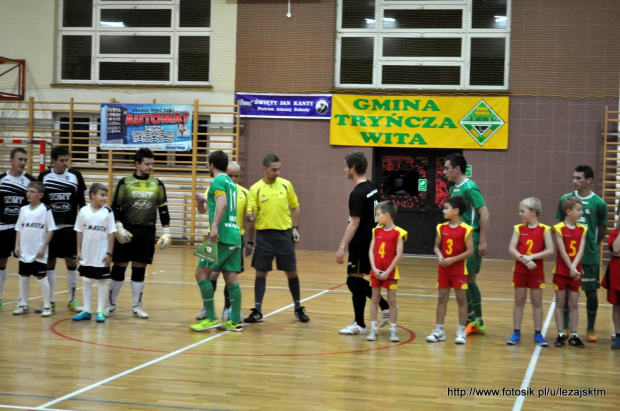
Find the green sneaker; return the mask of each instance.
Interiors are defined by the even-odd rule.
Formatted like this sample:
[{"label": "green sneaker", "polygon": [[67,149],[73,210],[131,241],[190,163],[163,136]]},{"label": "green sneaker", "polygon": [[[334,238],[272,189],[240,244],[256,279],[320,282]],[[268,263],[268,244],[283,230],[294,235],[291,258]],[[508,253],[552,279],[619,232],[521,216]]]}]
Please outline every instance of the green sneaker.
[{"label": "green sneaker", "polygon": [[197,332],[206,330],[217,327],[220,323],[218,320],[212,320],[208,318],[207,318],[189,327],[194,331],[198,331]]},{"label": "green sneaker", "polygon": [[244,327],[243,326],[243,322],[235,323],[231,320],[229,318],[229,320],[223,323],[222,323],[218,326],[218,330],[232,331],[237,332],[242,332]]},{"label": "green sneaker", "polygon": [[96,322],[102,323],[103,321],[104,323],[106,318],[104,313],[100,311],[99,310],[96,314]]},{"label": "green sneaker", "polygon": [[486,329],[485,325],[481,325],[480,322],[481,322],[479,318],[478,318],[472,322],[469,323],[466,328],[465,331],[467,335],[474,334],[485,334],[486,330]]},{"label": "green sneaker", "polygon": [[68,309],[76,312],[80,312],[83,311],[83,308],[79,301],[75,299],[68,302]]}]

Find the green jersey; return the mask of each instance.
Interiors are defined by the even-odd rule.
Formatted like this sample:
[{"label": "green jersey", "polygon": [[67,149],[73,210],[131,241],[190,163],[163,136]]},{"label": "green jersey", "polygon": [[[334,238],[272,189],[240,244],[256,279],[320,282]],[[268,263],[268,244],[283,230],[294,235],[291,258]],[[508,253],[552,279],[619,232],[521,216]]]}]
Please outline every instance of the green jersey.
[{"label": "green jersey", "polygon": [[600,226],[606,226],[608,222],[607,213],[607,206],[604,200],[592,192],[588,197],[580,197],[576,191],[563,195],[559,203],[555,218],[563,222],[565,218],[565,213],[562,207],[562,203],[568,196],[574,196],[582,200],[583,206],[583,213],[581,219],[576,222],[587,227],[586,240],[584,254],[581,262],[584,265],[600,265],[600,260],[598,238]]},{"label": "green jersey", "polygon": [[454,185],[450,190],[450,196],[463,196],[467,206],[465,211],[461,215],[461,221],[473,227],[475,232],[480,230],[480,216],[476,210],[481,207],[486,205],[479,189],[475,182],[474,182],[468,178],[459,185]]},{"label": "green jersey", "polygon": [[240,230],[237,224],[237,189],[235,184],[230,177],[223,173],[217,176],[212,180],[209,188],[206,193],[208,203],[209,217],[210,224],[214,219],[216,208],[216,198],[223,195],[226,197],[227,206],[218,226],[219,242],[231,245],[241,246],[241,237]]}]

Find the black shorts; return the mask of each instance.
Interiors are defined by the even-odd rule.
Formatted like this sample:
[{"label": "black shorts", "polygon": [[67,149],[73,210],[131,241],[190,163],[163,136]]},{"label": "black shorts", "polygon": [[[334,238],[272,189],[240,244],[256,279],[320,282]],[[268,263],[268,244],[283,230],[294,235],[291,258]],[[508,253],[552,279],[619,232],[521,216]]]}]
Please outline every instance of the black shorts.
[{"label": "black shorts", "polygon": [[7,258],[11,256],[14,250],[15,246],[16,232],[14,228],[4,230],[0,230],[0,258]]},{"label": "black shorts", "polygon": [[48,258],[77,258],[77,239],[76,232],[73,227],[66,227],[55,230],[49,245]]},{"label": "black shorts", "polygon": [[25,263],[19,260],[19,275],[24,276],[28,276],[45,277],[47,273],[47,266],[45,263],[37,262]]},{"label": "black shorts", "polygon": [[370,274],[371,270],[371,266],[369,258],[369,250],[370,242],[367,247],[360,247],[353,249],[349,248],[349,252],[347,270],[347,274]]},{"label": "black shorts", "polygon": [[116,240],[113,252],[113,262],[117,263],[122,262],[136,262],[148,264],[152,264],[155,249],[156,237],[156,230],[155,226],[136,226],[125,224],[124,228],[130,232],[133,236],[130,242],[125,244],[121,244]]},{"label": "black shorts", "polygon": [[296,271],[296,258],[293,238],[291,229],[288,230],[257,230],[256,235],[256,245],[252,260],[252,266],[258,271],[272,271],[272,263],[274,256],[276,259],[276,264],[277,270],[286,271]]},{"label": "black shorts", "polygon": [[110,278],[110,267],[101,267],[83,266],[83,265],[78,268],[78,270],[81,276],[92,279],[99,280],[104,280]]}]

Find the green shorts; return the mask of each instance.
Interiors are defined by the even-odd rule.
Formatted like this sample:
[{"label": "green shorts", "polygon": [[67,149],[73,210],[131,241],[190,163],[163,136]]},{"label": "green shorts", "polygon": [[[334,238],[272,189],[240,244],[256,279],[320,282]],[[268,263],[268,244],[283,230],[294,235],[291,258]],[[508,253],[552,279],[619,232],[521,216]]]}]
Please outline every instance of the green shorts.
[{"label": "green shorts", "polygon": [[204,259],[199,259],[198,267],[203,268],[208,268],[222,272],[224,271],[241,272],[241,255],[242,251],[240,246],[230,245],[222,243],[218,243],[218,264],[213,264]]},{"label": "green shorts", "polygon": [[582,281],[582,291],[596,290],[600,288],[600,265],[582,265],[583,272]]},{"label": "green shorts", "polygon": [[480,234],[477,230],[472,233],[472,237],[474,245],[474,253],[471,257],[467,259],[466,264],[467,269],[468,273],[474,274],[478,274],[480,271],[482,263],[482,257],[478,253],[478,246]]}]

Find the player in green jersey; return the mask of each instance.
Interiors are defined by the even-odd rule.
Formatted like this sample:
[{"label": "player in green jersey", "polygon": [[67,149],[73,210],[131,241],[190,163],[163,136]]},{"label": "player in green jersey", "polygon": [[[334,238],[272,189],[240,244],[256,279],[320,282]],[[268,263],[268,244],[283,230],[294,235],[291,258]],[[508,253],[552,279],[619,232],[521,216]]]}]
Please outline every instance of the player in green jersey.
[{"label": "player in green jersey", "polygon": [[[600,287],[600,257],[599,250],[601,242],[605,237],[607,230],[607,206],[604,200],[591,190],[594,174],[593,169],[587,165],[578,165],[573,172],[573,183],[575,190],[562,196],[556,214],[556,219],[563,221],[565,216],[561,206],[563,200],[570,196],[577,196],[583,202],[583,215],[577,222],[588,227],[586,235],[585,249],[582,261],[583,272],[582,283],[582,289],[586,295],[587,324],[586,339],[590,342],[596,342],[595,324],[598,308],[598,298],[597,291]],[[568,329],[567,315],[568,307],[564,306],[565,329]]]},{"label": "player in green jersey", "polygon": [[[208,206],[210,228],[209,239],[218,243],[218,262],[214,263],[201,259],[195,271],[195,275],[204,304],[206,318],[190,327],[193,331],[201,331],[217,327],[224,330],[239,332],[243,330],[243,323],[241,319],[241,291],[237,279],[237,274],[241,269],[241,236],[237,221],[237,189],[235,183],[226,173],[228,162],[228,155],[219,149],[209,155],[210,174],[213,178],[206,194],[206,202]],[[230,318],[225,322],[220,324],[216,316],[214,306],[214,292],[212,283],[209,278],[211,273],[216,270],[222,272],[229,293],[231,308]],[[197,207],[200,214],[205,212],[205,197],[198,194],[196,198]]]},{"label": "player in green jersey", "polygon": [[449,181],[454,183],[450,190],[450,196],[462,196],[465,200],[467,208],[461,215],[461,220],[474,228],[473,234],[474,254],[467,259],[468,281],[467,297],[468,313],[466,334],[483,334],[487,331],[482,318],[481,294],[476,281],[482,262],[482,257],[487,254],[487,245],[486,240],[489,224],[489,212],[478,186],[471,180],[464,175],[467,168],[467,161],[461,153],[452,153],[447,156],[444,165],[444,174]]}]

